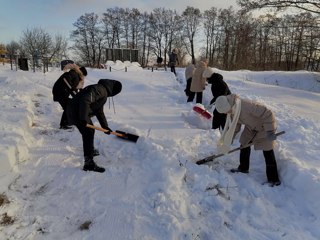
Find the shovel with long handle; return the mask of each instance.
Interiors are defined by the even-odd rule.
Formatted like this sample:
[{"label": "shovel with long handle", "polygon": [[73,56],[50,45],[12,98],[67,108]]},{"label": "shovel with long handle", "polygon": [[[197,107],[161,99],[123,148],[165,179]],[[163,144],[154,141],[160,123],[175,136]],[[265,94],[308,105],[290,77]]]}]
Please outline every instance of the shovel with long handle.
[{"label": "shovel with long handle", "polygon": [[126,140],[134,142],[138,142],[137,141],[139,137],[139,136],[132,134],[117,130],[115,132],[111,132],[110,131],[106,129],[89,124],[87,124],[86,127],[97,130],[104,132],[110,132],[110,133],[111,134],[115,135],[120,138]]},{"label": "shovel with long handle", "polygon": [[[250,146],[253,145],[253,142],[248,143],[247,145],[238,147],[231,150],[224,154],[218,154],[212,155],[203,159],[197,161],[196,164],[199,165],[204,164],[208,162],[212,161],[217,158],[230,153],[237,151]],[[275,133],[275,136],[279,136],[285,133],[285,131],[280,131],[282,132]]]}]

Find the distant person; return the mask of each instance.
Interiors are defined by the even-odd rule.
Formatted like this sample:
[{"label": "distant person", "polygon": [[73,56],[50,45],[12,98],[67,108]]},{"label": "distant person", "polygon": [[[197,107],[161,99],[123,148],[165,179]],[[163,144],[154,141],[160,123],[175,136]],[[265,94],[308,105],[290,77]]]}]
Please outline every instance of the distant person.
[{"label": "distant person", "polygon": [[64,68],[64,72],[55,83],[52,90],[53,98],[54,102],[59,102],[63,110],[63,112],[60,123],[60,129],[70,129],[71,127],[68,121],[66,113],[66,108],[70,100],[70,94],[73,98],[79,90],[83,88],[85,76],[87,76],[87,71],[85,67],[80,67],[75,64],[67,64]]},{"label": "distant person", "polygon": [[230,94],[230,95],[218,97],[215,103],[216,108],[218,112],[227,114],[226,124],[218,144],[218,149],[220,153],[227,153],[235,135],[241,130],[241,126],[245,125],[239,140],[243,149],[240,150],[240,165],[236,168],[230,171],[234,173],[239,172],[248,174],[249,170],[251,147],[244,147],[248,144],[252,142],[255,150],[262,150],[265,159],[267,180],[271,186],[277,186],[281,184],[278,175],[277,165],[273,148],[274,148],[276,137],[275,133],[276,131],[276,122],[274,113],[264,105],[255,101],[244,99],[240,99],[240,97],[234,94]]},{"label": "distant person", "polygon": [[163,58],[159,56],[158,58],[157,56],[157,63],[159,67],[162,63],[163,61]]},{"label": "distant person", "polygon": [[207,67],[207,63],[204,61],[199,61],[196,66],[191,82],[190,89],[189,98],[188,96],[187,102],[193,102],[195,96],[196,94],[196,103],[198,103],[202,104],[203,92],[205,89],[206,83],[206,78],[202,77],[203,73]]},{"label": "distant person", "polygon": [[169,55],[169,65],[171,69],[171,73],[172,71],[176,76],[176,73],[175,68],[178,63],[179,65],[178,57],[176,51],[176,49],[173,49],[171,53]]},{"label": "distant person", "polygon": [[191,63],[186,67],[185,72],[186,86],[185,93],[187,97],[190,95],[190,89],[192,78],[194,74],[195,68],[194,64]]},{"label": "distant person", "polygon": [[[211,84],[211,90],[213,97],[211,101],[210,100],[210,105],[215,103],[216,100],[219,96],[232,94],[227,84],[223,79],[222,75],[218,73],[215,73],[213,69],[209,67],[203,72],[203,77],[206,78],[208,83]],[[223,129],[225,125],[227,115],[223,113],[219,113],[215,108],[213,112],[212,125],[212,129]]]},{"label": "distant person", "polygon": [[67,113],[71,124],[76,126],[81,134],[82,135],[84,162],[83,170],[88,171],[103,172],[106,170],[102,167],[97,166],[92,157],[99,155],[98,150],[94,148],[94,138],[95,130],[90,128],[86,127],[87,124],[93,124],[91,118],[95,116],[98,120],[101,127],[110,131],[104,133],[109,134],[113,131],[109,127],[107,120],[104,113],[103,109],[108,97],[112,97],[116,95],[121,92],[122,88],[121,82],[114,80],[104,79],[100,79],[97,84],[90,85],[86,87],[75,96],[70,102],[67,108]]}]

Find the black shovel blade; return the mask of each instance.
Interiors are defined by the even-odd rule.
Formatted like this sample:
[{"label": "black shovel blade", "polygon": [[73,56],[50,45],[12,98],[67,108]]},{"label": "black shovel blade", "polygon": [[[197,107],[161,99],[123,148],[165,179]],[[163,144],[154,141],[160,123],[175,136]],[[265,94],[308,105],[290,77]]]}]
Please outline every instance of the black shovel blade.
[{"label": "black shovel blade", "polygon": [[138,142],[137,141],[139,137],[139,136],[132,134],[128,133],[118,130],[116,130],[116,134],[117,133],[122,135],[117,135],[117,137],[127,140],[134,142]]}]

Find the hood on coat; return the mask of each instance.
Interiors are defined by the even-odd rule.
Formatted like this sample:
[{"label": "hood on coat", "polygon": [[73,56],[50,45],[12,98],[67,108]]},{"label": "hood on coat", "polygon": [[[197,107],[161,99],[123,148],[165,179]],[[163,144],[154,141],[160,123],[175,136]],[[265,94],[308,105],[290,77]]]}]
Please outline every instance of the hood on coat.
[{"label": "hood on coat", "polygon": [[118,80],[101,79],[97,83],[103,85],[106,89],[108,93],[108,97],[112,97],[116,95],[121,92],[122,88],[122,86],[121,82],[117,81]]}]

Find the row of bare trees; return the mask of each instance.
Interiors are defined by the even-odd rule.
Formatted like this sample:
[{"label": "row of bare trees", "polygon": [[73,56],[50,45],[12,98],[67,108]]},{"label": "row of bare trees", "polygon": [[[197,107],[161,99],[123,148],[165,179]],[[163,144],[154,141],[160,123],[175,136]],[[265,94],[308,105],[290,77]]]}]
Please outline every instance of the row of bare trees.
[{"label": "row of bare trees", "polygon": [[68,43],[66,38],[59,34],[52,36],[47,32],[44,29],[35,27],[31,29],[26,29],[22,34],[22,36],[19,42],[13,41],[6,45],[6,54],[9,58],[12,66],[13,59],[15,61],[17,57],[21,58],[25,58],[29,59],[34,67],[38,67],[39,63],[44,61],[49,62],[53,61],[58,62],[63,58],[67,57],[67,51]]},{"label": "row of bare trees", "polygon": [[[142,66],[148,65],[159,57],[163,58],[166,64],[168,54],[174,48],[178,49],[180,64],[184,65],[191,61],[195,63],[197,59],[205,57],[209,60],[209,65],[227,70],[245,69],[258,70],[294,70],[303,69],[320,71],[320,36],[319,15],[316,6],[312,5],[312,0],[300,1],[311,4],[312,9],[292,15],[265,14],[258,17],[253,17],[249,10],[263,8],[267,6],[281,9],[285,6],[276,4],[284,4],[290,2],[294,5],[298,1],[268,0],[259,1],[255,0],[237,0],[242,10],[236,11],[231,7],[227,9],[218,9],[214,7],[202,12],[197,8],[188,6],[180,15],[174,10],[162,8],[157,8],[149,12],[141,12],[135,8],[109,8],[100,16],[94,13],[87,13],[79,17],[73,25],[74,29],[70,36],[76,62],[91,67],[97,67],[106,62],[106,48],[120,48],[139,49],[139,61]],[[13,57],[19,48],[19,55],[33,59],[45,57],[50,60],[58,60],[67,57],[67,39],[59,35],[53,37],[41,28],[34,28],[25,30],[19,43],[12,42],[6,46],[8,54]]]},{"label": "row of bare trees", "polygon": [[187,7],[180,15],[174,10],[159,8],[154,9],[151,13],[141,12],[137,9],[111,8],[107,9],[100,18],[96,13],[88,13],[81,16],[74,24],[75,30],[71,33],[71,38],[75,43],[72,47],[82,62],[89,66],[98,66],[105,61],[105,48],[124,48],[139,49],[140,57],[140,63],[144,66],[158,57],[162,57],[166,63],[167,55],[173,48],[178,48],[180,63],[185,64],[189,61],[196,62],[196,51],[201,52],[198,58],[206,57],[209,61],[209,65],[228,70],[242,69],[263,70],[275,69],[288,70],[306,69],[311,70],[319,70],[320,42],[320,35],[319,16],[315,16],[310,12],[305,12],[294,15],[284,15],[280,17],[275,14],[269,14],[254,18],[249,12],[236,11],[231,7],[227,9],[212,8],[203,12],[193,7]]}]

